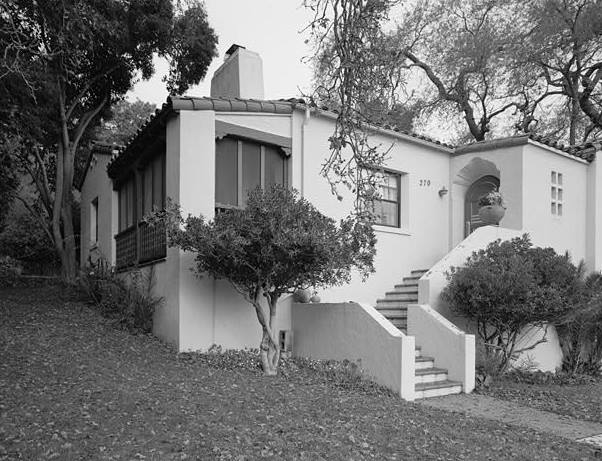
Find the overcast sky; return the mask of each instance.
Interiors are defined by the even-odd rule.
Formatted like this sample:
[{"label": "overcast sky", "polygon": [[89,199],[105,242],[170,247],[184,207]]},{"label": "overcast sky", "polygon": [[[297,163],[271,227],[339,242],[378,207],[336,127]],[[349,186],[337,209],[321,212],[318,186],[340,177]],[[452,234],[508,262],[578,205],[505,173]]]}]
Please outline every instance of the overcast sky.
[{"label": "overcast sky", "polygon": [[[301,0],[205,0],[209,21],[219,38],[218,49],[219,56],[214,59],[203,82],[189,90],[186,94],[198,96],[208,96],[210,92],[210,80],[214,72],[223,61],[225,51],[234,43],[244,46],[248,49],[259,53],[263,60],[265,95],[266,99],[288,98],[300,95],[300,90],[308,90],[311,82],[311,68],[301,62],[302,58],[311,54],[311,50],[304,42],[308,35],[299,33],[310,21],[311,15],[301,4]],[[140,81],[128,95],[129,100],[141,99],[160,106],[168,96],[162,77],[167,73],[167,63],[158,59],[155,62],[156,74],[150,81]]]}]

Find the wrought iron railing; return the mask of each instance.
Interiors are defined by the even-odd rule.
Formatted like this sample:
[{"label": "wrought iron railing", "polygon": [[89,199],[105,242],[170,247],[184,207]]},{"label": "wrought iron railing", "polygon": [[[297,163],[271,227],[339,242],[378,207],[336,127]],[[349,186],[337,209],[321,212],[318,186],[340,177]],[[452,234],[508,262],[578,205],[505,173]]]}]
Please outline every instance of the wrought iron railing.
[{"label": "wrought iron railing", "polygon": [[125,268],[137,263],[137,230],[135,226],[133,226],[121,232],[115,236],[116,244],[116,265],[117,269]]},{"label": "wrought iron railing", "polygon": [[116,244],[116,265],[117,269],[122,269],[139,264],[145,263],[166,257],[166,229],[164,224],[156,224],[152,226],[146,223],[142,222],[123,231],[115,236]]},{"label": "wrought iron railing", "polygon": [[142,263],[166,257],[166,229],[164,223],[159,223],[152,225],[152,226],[146,223],[140,223],[138,228],[139,230],[139,262]]}]

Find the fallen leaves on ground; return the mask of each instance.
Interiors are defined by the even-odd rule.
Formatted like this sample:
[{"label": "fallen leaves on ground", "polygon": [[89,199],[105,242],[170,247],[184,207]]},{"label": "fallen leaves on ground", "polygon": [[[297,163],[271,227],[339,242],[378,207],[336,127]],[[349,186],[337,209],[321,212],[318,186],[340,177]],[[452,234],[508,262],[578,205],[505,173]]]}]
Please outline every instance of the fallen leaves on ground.
[{"label": "fallen leaves on ground", "polygon": [[452,460],[463,459],[587,459],[594,456],[590,447],[529,430],[424,407],[403,401],[377,387],[346,387],[303,361],[288,361],[279,377],[264,378],[247,354],[248,366],[236,367],[216,364],[224,359],[197,354],[181,355],[151,336],[134,336],[115,328],[91,308],[65,295],[59,287],[0,290],[0,459],[80,460],[289,459],[309,460],[412,459]]}]

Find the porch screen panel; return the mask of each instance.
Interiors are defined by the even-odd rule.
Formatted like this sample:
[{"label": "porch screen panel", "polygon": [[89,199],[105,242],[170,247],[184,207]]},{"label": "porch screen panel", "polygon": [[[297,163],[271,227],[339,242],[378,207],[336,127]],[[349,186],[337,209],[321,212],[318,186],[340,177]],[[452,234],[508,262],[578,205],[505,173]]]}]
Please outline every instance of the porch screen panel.
[{"label": "porch screen panel", "polygon": [[242,205],[246,204],[248,193],[256,187],[261,185],[261,146],[255,143],[243,142],[242,147]]},{"label": "porch screen panel", "polygon": [[153,160],[152,165],[152,179],[153,183],[152,196],[152,203],[154,208],[159,210],[163,209],[165,204],[164,199],[164,156],[159,156]]},{"label": "porch screen panel", "polygon": [[152,211],[153,199],[152,191],[153,187],[153,178],[152,171],[148,166],[143,173],[143,216],[149,213]]},{"label": "porch screen panel", "polygon": [[126,185],[126,229],[134,225],[135,219],[135,199],[134,182],[133,180],[129,180]]},{"label": "porch screen panel", "polygon": [[286,184],[286,160],[279,150],[271,146],[265,146],[265,188],[268,189],[274,184],[280,184],[282,185]]},{"label": "porch screen panel", "polygon": [[119,198],[118,209],[119,207],[119,220],[118,225],[119,231],[125,230],[126,226],[126,195],[125,184],[119,190],[118,196]]},{"label": "porch screen panel", "polygon": [[238,194],[238,143],[235,139],[225,138],[216,143],[216,186],[215,191],[216,199],[216,203],[223,205],[229,205],[236,206]]}]

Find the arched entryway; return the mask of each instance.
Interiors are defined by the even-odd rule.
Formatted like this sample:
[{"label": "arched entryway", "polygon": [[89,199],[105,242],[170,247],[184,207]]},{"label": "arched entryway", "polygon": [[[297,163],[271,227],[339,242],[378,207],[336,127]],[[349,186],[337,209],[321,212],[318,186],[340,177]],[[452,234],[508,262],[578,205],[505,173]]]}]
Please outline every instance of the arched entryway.
[{"label": "arched entryway", "polygon": [[478,202],[481,197],[493,190],[498,190],[500,185],[500,179],[491,175],[481,177],[477,180],[468,188],[465,199],[465,236],[467,236],[476,229],[485,225],[481,220],[478,211],[479,209]]}]

